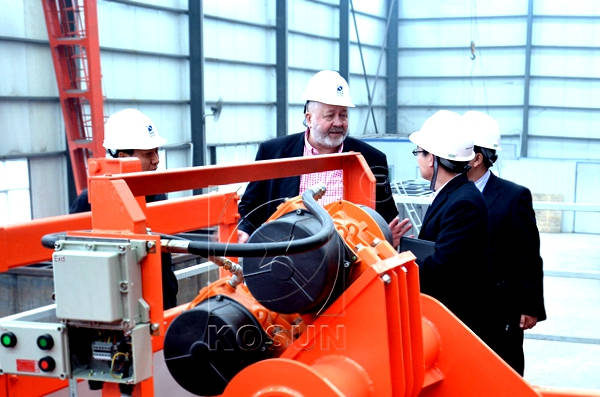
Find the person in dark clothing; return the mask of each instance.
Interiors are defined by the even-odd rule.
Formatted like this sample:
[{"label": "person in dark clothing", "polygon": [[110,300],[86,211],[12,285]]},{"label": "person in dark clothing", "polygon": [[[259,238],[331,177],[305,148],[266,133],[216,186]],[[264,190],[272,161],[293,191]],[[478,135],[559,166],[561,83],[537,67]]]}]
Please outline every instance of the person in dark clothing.
[{"label": "person in dark clothing", "polygon": [[527,188],[495,176],[490,170],[497,159],[497,152],[500,148],[500,135],[498,123],[489,115],[475,111],[468,111],[463,116],[465,126],[473,136],[475,156],[470,162],[471,168],[468,172],[468,177],[482,193],[487,206],[490,235],[490,253],[489,257],[492,262],[492,273],[495,285],[497,312],[496,316],[497,338],[491,347],[519,374],[524,375],[523,331],[534,327],[538,322],[546,319],[543,291],[543,263],[540,253],[540,240],[533,208],[531,192]]},{"label": "person in dark clothing", "polygon": [[[158,148],[166,143],[165,139],[160,136],[151,119],[136,109],[125,109],[114,114],[108,119],[105,125],[105,137],[103,145],[111,156],[115,158],[126,157],[135,157],[140,160],[142,171],[155,171],[159,163]],[[163,305],[164,309],[175,307],[177,303],[178,282],[172,269],[171,255],[167,253],[161,253],[162,271]],[[74,213],[90,211],[91,207],[88,201],[88,189],[83,189],[79,196],[70,204],[69,213]],[[165,194],[145,196],[148,203],[167,199]]]},{"label": "person in dark clothing", "polygon": [[[274,139],[261,143],[256,156],[256,161],[261,160],[307,156],[354,151],[362,154],[376,178],[376,210],[389,224],[396,247],[399,239],[411,226],[408,219],[401,221],[397,218],[398,212],[392,194],[388,177],[388,166],[385,154],[366,143],[348,136],[348,107],[354,107],[350,95],[349,87],[345,79],[335,71],[322,71],[315,74],[309,82],[304,94],[306,131]],[[322,183],[328,188],[325,196],[318,201],[323,205],[343,198],[343,175],[340,169],[298,176],[259,181],[249,183],[239,205],[239,212],[243,219],[238,226],[239,242],[245,242],[253,231],[267,220],[284,198],[294,197],[315,184]]]},{"label": "person in dark clothing", "polygon": [[430,295],[442,303],[483,340],[488,344],[491,339],[491,332],[489,306],[491,299],[488,293],[491,284],[489,271],[485,262],[480,259],[486,257],[488,246],[487,210],[482,195],[467,178],[468,161],[474,157],[472,139],[462,132],[461,116],[453,112],[442,110],[427,119],[420,130],[411,134],[408,138],[418,146],[413,152],[417,158],[421,176],[430,181],[435,198],[425,214],[418,238],[435,242],[434,253],[429,256],[418,260],[421,292]]}]

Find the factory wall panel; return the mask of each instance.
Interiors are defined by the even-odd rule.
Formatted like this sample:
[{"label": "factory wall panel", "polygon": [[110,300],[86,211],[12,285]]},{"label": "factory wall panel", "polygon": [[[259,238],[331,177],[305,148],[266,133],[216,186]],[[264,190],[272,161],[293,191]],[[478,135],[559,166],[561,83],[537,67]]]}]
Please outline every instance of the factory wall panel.
[{"label": "factory wall panel", "polygon": [[550,15],[568,15],[577,16],[581,15],[600,16],[600,9],[596,1],[579,0],[569,1],[566,7],[564,0],[548,0],[538,1],[540,0],[534,2],[534,8],[533,10],[535,14]]},{"label": "factory wall panel", "polygon": [[467,108],[474,105],[479,106],[510,105],[521,105],[523,101],[523,80],[516,78],[502,78],[490,80],[472,79],[467,77],[460,79],[401,79],[398,88],[399,103],[413,105],[430,105],[442,107],[449,106],[462,106]]},{"label": "factory wall panel", "polygon": [[473,40],[477,46],[507,46],[524,45],[526,36],[526,20],[522,17],[512,17],[504,19],[478,20],[476,19],[458,20],[454,19],[434,21],[417,21],[403,20],[399,25],[399,47],[468,47]]},{"label": "factory wall panel", "polygon": [[43,11],[40,3],[36,1],[26,0],[17,1],[13,0],[3,0],[1,4],[0,21],[0,36],[18,37],[47,40],[47,34]]},{"label": "factory wall panel", "polygon": [[185,61],[170,58],[108,52],[103,52],[101,56],[101,65],[103,77],[103,93],[108,99],[133,100],[178,100],[189,99],[189,69]]},{"label": "factory wall panel", "polygon": [[129,49],[137,51],[144,51],[173,54],[188,54],[188,36],[187,15],[153,9],[143,8],[121,3],[103,2],[102,6],[98,7],[99,39],[101,46]]},{"label": "factory wall panel", "polygon": [[310,34],[334,38],[339,37],[339,14],[337,6],[333,7],[327,5],[305,0],[292,0],[288,2],[288,29],[292,31],[298,31]]},{"label": "factory wall panel", "polygon": [[303,124],[304,118],[303,105],[297,105],[293,106],[288,106],[288,135],[299,132],[303,131],[307,128]]},{"label": "factory wall panel", "polygon": [[600,49],[594,48],[589,49],[573,48],[534,48],[532,52],[531,69],[532,75],[552,76],[561,77],[587,77],[600,78]]},{"label": "factory wall panel", "polygon": [[[217,145],[227,143],[238,143],[252,141],[260,141],[276,137],[275,124],[276,111],[274,105],[270,106],[256,105],[239,105],[231,107],[224,107],[221,116],[216,122],[207,118],[206,140],[207,144]],[[217,157],[218,165],[220,160]]]},{"label": "factory wall panel", "polygon": [[64,150],[65,146],[64,124],[62,120],[62,114],[58,102],[18,101],[0,101],[0,131],[2,131],[2,139],[0,147],[0,156],[24,154],[24,158],[28,154],[55,152]]},{"label": "factory wall panel", "polygon": [[[540,137],[530,137],[529,148],[532,158],[538,158],[542,160],[549,159],[579,159],[600,160],[600,144],[597,140],[585,139],[552,138]],[[596,186],[598,181],[589,181]]]},{"label": "factory wall panel", "polygon": [[600,29],[598,29],[598,21],[591,19],[554,18],[550,19],[541,17],[537,18],[533,26],[532,37],[532,45],[539,45],[562,46],[583,46],[598,47],[600,44]]},{"label": "factory wall panel", "polygon": [[[55,156],[43,158],[31,158],[29,161],[29,172],[31,193],[31,209],[33,218],[62,215],[68,212],[68,205],[64,198],[67,194],[66,160],[64,156]],[[47,191],[49,193],[41,195],[37,192]]]},{"label": "factory wall panel", "polygon": [[[339,70],[339,49],[337,41],[330,40],[299,35],[291,33],[288,36],[288,67],[309,68],[316,71],[328,69],[333,70]],[[309,79],[311,75],[314,73],[309,73]],[[287,88],[291,91],[291,87]]]},{"label": "factory wall panel", "polygon": [[58,93],[51,56],[48,47],[33,43],[24,43],[4,41],[0,41],[0,52],[2,61],[0,63],[0,73],[2,73],[2,79],[0,79],[0,95],[5,96],[37,96],[46,97],[53,96],[57,97]]},{"label": "factory wall panel", "polygon": [[275,8],[276,2],[269,0],[238,0],[234,1],[212,0],[203,0],[203,10],[206,15],[211,15],[259,24],[275,25]]},{"label": "factory wall panel", "polygon": [[[171,8],[176,9],[186,9],[188,4],[188,0],[136,0],[136,3],[149,5],[150,6],[155,6]],[[103,0],[106,1],[111,1],[109,0]]]},{"label": "factory wall panel", "polygon": [[530,84],[530,101],[537,106],[573,107],[590,108],[596,108],[600,109],[600,95],[590,95],[590,92],[600,92],[600,80],[585,80],[583,79],[577,80],[555,79],[533,78]]},{"label": "factory wall panel", "polygon": [[527,15],[527,1],[506,1],[488,0],[468,1],[422,0],[405,0],[399,2],[400,18],[420,18],[461,17],[470,16],[475,17],[479,16],[502,15]]},{"label": "factory wall panel", "polygon": [[204,54],[205,58],[216,58],[241,61],[246,62],[258,62],[275,63],[275,31],[271,29],[266,29],[261,27],[249,26],[211,19],[206,14],[204,24]]},{"label": "factory wall panel", "polygon": [[[381,46],[385,35],[386,22],[367,15],[355,13],[357,27],[355,27],[352,12],[350,12],[349,36],[351,42],[356,42],[360,41],[362,45],[366,45]],[[374,14],[376,15],[387,18],[387,11],[380,14]],[[356,32],[357,28],[358,30],[358,38]],[[354,8],[357,12],[358,7]]]},{"label": "factory wall panel", "polygon": [[[596,111],[582,110],[566,110],[546,108],[536,108],[530,110],[530,117],[529,122],[530,136],[540,136],[562,138],[581,138],[600,139],[600,112]],[[566,143],[557,141],[556,146],[564,150]],[[579,157],[583,159],[589,157]]]},{"label": "factory wall panel", "polygon": [[[576,165],[576,173],[577,177],[576,182],[575,200],[579,203],[585,203],[598,204],[598,194],[597,185],[589,181],[600,181],[600,162],[578,162]],[[600,213],[576,213],[574,221],[574,232],[581,233],[596,233],[600,222]]]},{"label": "factory wall panel", "polygon": [[248,65],[236,65],[215,61],[207,61],[204,68],[205,80],[205,100],[208,102],[215,102],[220,98],[226,102],[231,101],[244,102],[248,101],[263,102],[275,102],[276,87],[275,84],[275,70],[271,67]]},{"label": "factory wall panel", "polygon": [[453,76],[489,76],[524,75],[525,51],[521,49],[496,49],[486,48],[478,50],[476,59],[472,60],[470,50],[466,47],[462,49],[402,49],[399,53],[399,76],[404,77]]},{"label": "factory wall panel", "polygon": [[[479,109],[489,114],[498,120],[500,127],[500,131],[502,135],[502,145],[504,146],[505,140],[509,137],[519,136],[522,129],[522,109],[518,108],[504,108],[484,107]],[[406,136],[420,128],[426,119],[440,108],[433,106],[429,107],[425,106],[419,107],[401,107],[398,112],[398,124],[400,136]],[[459,107],[451,109],[461,113],[471,109],[470,107]]]},{"label": "factory wall panel", "polygon": [[[367,47],[362,47],[363,58],[367,75],[370,76],[374,76],[378,74],[383,80],[379,82],[381,90],[385,93],[386,60],[385,47],[383,53],[381,48]],[[364,80],[363,73],[363,68],[360,53],[359,46],[353,43],[350,47],[350,56],[349,61],[351,73],[358,75],[357,77]],[[367,98],[365,94],[364,98]]]}]

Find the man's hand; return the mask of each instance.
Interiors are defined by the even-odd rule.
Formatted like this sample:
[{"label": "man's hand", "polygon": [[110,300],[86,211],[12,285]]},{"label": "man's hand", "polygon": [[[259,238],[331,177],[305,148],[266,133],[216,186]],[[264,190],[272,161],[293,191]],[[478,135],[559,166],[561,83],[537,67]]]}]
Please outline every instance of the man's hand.
[{"label": "man's hand", "polygon": [[247,242],[249,238],[249,234],[243,231],[239,230],[237,231],[238,239],[238,243],[245,243]]},{"label": "man's hand", "polygon": [[398,217],[395,217],[389,224],[392,233],[393,241],[393,247],[398,248],[401,237],[412,228],[412,225],[407,217],[401,221],[400,221]]},{"label": "man's hand", "polygon": [[521,315],[520,324],[520,328],[524,330],[530,329],[534,327],[537,323],[537,317],[536,317],[523,314]]}]

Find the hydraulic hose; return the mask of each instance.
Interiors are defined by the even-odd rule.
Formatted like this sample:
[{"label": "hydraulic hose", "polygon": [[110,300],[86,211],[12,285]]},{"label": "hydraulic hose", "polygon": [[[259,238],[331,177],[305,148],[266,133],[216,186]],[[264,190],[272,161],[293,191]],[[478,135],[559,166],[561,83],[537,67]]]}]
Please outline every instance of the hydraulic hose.
[{"label": "hydraulic hose", "polygon": [[66,232],[58,232],[60,233],[56,233],[48,234],[44,235],[41,240],[42,246],[47,247],[45,248],[55,249],[55,245],[56,241],[65,239],[66,237]]},{"label": "hydraulic hose", "polygon": [[316,202],[325,192],[326,188],[322,186],[307,189],[302,196],[303,203],[310,212],[315,216],[322,226],[320,231],[314,235],[293,241],[288,241],[263,243],[245,243],[241,244],[235,243],[218,243],[202,241],[190,241],[187,247],[187,252],[205,257],[210,256],[260,257],[267,256],[288,255],[308,251],[320,247],[329,241],[336,233],[333,222],[329,214]]},{"label": "hydraulic hose", "polygon": [[[304,205],[317,219],[321,225],[320,231],[314,235],[297,240],[277,242],[245,243],[218,243],[206,241],[194,241],[183,239],[161,239],[161,245],[167,252],[174,252],[189,253],[205,257],[222,256],[245,257],[253,257],[287,255],[308,251],[320,247],[329,241],[336,233],[333,222],[329,214],[316,202],[325,192],[325,185],[307,189],[303,194],[302,198]],[[55,242],[65,238],[65,233],[55,233],[43,236],[41,245],[54,250]]]}]

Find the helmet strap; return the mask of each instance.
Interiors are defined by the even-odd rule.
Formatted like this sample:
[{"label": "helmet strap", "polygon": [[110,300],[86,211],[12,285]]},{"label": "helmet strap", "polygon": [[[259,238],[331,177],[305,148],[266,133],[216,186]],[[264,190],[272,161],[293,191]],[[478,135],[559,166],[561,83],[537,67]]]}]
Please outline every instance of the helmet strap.
[{"label": "helmet strap", "polygon": [[430,184],[430,189],[431,191],[435,191],[435,187],[438,171],[438,157],[434,155],[433,156],[433,162],[434,160],[433,167],[433,173],[432,178]]}]

